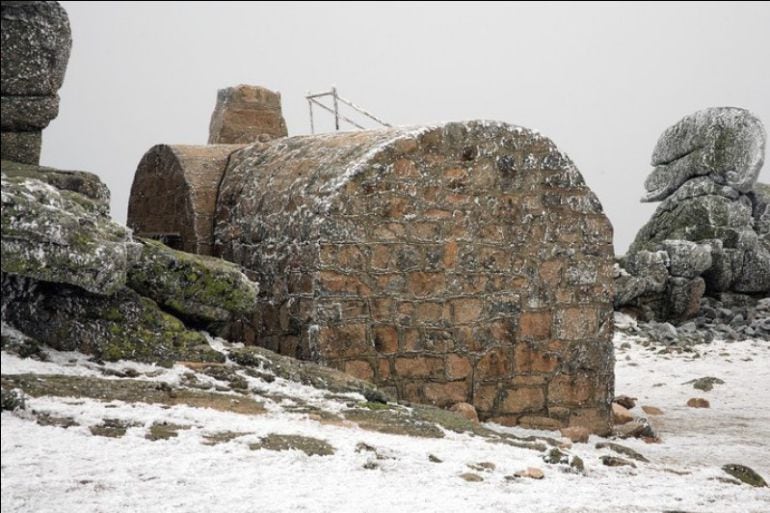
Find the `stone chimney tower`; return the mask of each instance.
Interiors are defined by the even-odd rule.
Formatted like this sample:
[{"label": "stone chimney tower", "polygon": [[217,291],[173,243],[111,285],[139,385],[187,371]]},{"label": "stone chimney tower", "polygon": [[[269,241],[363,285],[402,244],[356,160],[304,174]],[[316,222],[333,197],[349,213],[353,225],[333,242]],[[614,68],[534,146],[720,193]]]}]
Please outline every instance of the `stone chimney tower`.
[{"label": "stone chimney tower", "polygon": [[248,144],[256,141],[283,137],[287,137],[287,127],[281,111],[281,94],[259,86],[243,85],[218,90],[217,103],[211,119],[208,144]]}]

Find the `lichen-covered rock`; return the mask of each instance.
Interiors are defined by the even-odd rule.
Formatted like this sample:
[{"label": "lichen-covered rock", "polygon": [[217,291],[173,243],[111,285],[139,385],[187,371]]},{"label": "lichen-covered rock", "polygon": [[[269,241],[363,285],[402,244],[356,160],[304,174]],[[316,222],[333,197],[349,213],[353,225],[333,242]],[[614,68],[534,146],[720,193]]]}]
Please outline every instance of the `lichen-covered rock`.
[{"label": "lichen-covered rock", "polygon": [[767,482],[754,470],[746,466],[738,464],[727,464],[722,467],[723,471],[738,479],[742,482],[755,487],[768,487]]},{"label": "lichen-covered rock", "polygon": [[72,43],[69,21],[66,12],[56,1],[8,1],[1,4],[0,15],[2,22],[2,61],[0,82],[3,95],[43,96],[55,94],[62,85]]},{"label": "lichen-covered rock", "polygon": [[660,312],[657,317],[665,319],[671,319],[677,321],[682,321],[693,317],[699,310],[701,299],[706,289],[705,281],[702,277],[688,278],[673,276],[668,281],[667,288],[665,296],[666,300],[663,305],[665,309]]},{"label": "lichen-covered rock", "polygon": [[653,152],[652,165],[656,167],[645,183],[647,193],[643,201],[658,201],[668,196],[689,179],[695,176],[707,175],[716,183],[729,186],[738,191],[745,193],[750,191],[763,164],[766,134],[761,121],[745,109],[729,107],[716,107],[702,110],[686,116],[665,131],[661,136]]},{"label": "lichen-covered rock", "polygon": [[603,449],[607,448],[617,453],[622,454],[635,460],[647,463],[650,461],[647,458],[638,452],[628,447],[612,442],[600,442],[595,445],[595,449]]},{"label": "lichen-covered rock", "polygon": [[3,411],[8,411],[21,410],[25,409],[25,403],[24,398],[18,390],[3,388],[0,392],[0,409]]},{"label": "lichen-covered rock", "polygon": [[294,381],[307,385],[328,390],[335,393],[360,393],[370,402],[385,404],[392,399],[367,381],[361,380],[337,370],[288,357],[257,346],[247,346],[240,348],[235,348],[228,351],[228,357],[234,362],[242,366],[256,368],[287,380]]},{"label": "lichen-covered rock", "polygon": [[734,253],[732,265],[735,276],[734,280],[729,290],[747,293],[770,293],[770,244],[761,240],[754,232],[750,232],[740,241],[738,251]]},{"label": "lichen-covered rock", "polygon": [[[654,150],[652,161],[657,166],[646,182],[647,194],[643,201],[663,200],[651,218],[638,233],[629,250],[628,262],[633,262],[634,256],[662,250],[668,258],[665,290],[653,290],[646,275],[627,268],[617,273],[615,306],[641,310],[643,320],[662,320],[681,321],[697,314],[703,293],[713,294],[728,291],[747,293],[770,293],[770,211],[765,185],[755,183],[763,163],[766,135],[762,122],[746,110],[734,108],[711,108],[689,115],[665,131]],[[656,273],[655,284],[661,282]]]},{"label": "lichen-covered rock", "polygon": [[735,201],[720,195],[705,195],[682,200],[676,203],[666,201],[660,205],[650,220],[638,233],[629,250],[630,253],[646,249],[664,240],[686,240],[696,242],[712,239],[721,239],[725,248],[735,248],[744,232],[752,232],[752,204],[745,194]]},{"label": "lichen-covered rock", "polygon": [[250,450],[258,450],[263,449],[275,451],[298,450],[305,453],[308,456],[327,456],[335,454],[335,448],[325,441],[320,439],[299,435],[286,435],[271,433],[261,439],[260,442],[249,444]]},{"label": "lichen-covered rock", "polygon": [[95,295],[78,288],[61,284],[40,282],[3,273],[2,284],[2,305],[4,320],[23,333],[55,349],[66,351],[79,351],[104,360],[128,359],[149,362],[168,362],[176,360],[207,361],[224,361],[224,356],[212,349],[202,333],[187,329],[182,322],[161,310],[156,303],[125,287],[110,296]]},{"label": "lichen-covered rock", "polygon": [[41,131],[35,131],[18,132],[12,131],[4,131],[0,133],[1,150],[0,155],[2,159],[29,164],[37,164],[39,161],[42,139]]},{"label": "lichen-covered rock", "polygon": [[191,254],[173,250],[156,241],[141,239],[141,254],[130,267],[128,273],[128,285],[143,295],[151,298],[180,317],[196,322],[213,322],[229,320],[233,314],[247,314],[255,309],[258,288],[256,283],[250,281],[242,274],[237,266],[224,260]]},{"label": "lichen-covered rock", "polygon": [[41,131],[58,113],[59,98],[57,92],[62,84],[71,47],[70,27],[66,12],[56,1],[9,1],[1,3],[0,14],[2,21],[2,58],[0,83],[2,92],[2,148],[0,152],[3,159],[37,165],[39,160],[41,143]]},{"label": "lichen-covered rock", "polygon": [[2,233],[3,321],[36,342],[18,347],[20,351],[31,351],[40,343],[63,350],[78,350],[105,359],[127,358],[145,361],[188,360],[223,360],[223,356],[211,349],[202,335],[189,329],[168,310],[197,326],[229,319],[233,313],[244,314],[254,307],[257,289],[233,264],[207,257],[199,257],[172,250],[155,241],[134,242],[127,229],[111,221],[107,215],[109,192],[94,174],[69,172],[3,161],[2,182]]},{"label": "lichen-covered rock", "polygon": [[[42,345],[36,340],[24,334],[2,321],[0,334],[0,349],[9,353],[15,354],[23,358],[34,357],[42,360],[47,359],[42,350]],[[10,291],[3,289],[3,294]]]},{"label": "lichen-covered rock", "polygon": [[[623,322],[627,317],[616,312],[616,328],[628,334],[641,336],[655,343],[661,343],[668,349],[679,351],[689,351],[692,345],[709,343],[716,339],[723,339],[729,341],[749,339],[770,340],[770,297],[760,298],[755,295],[722,292],[713,297],[705,295],[700,299],[700,308],[692,319],[675,327],[668,323],[635,321]],[[631,307],[625,306],[624,310]]]},{"label": "lichen-covered rock", "polygon": [[754,223],[754,229],[767,246],[770,246],[770,184],[766,184],[757,182],[749,196],[752,202]]},{"label": "lichen-covered rock", "polygon": [[125,285],[130,236],[127,230],[103,215],[104,204],[77,192],[61,190],[40,180],[23,176],[8,176],[2,174],[2,271],[43,281],[74,285],[93,293],[110,295]]},{"label": "lichen-covered rock", "polygon": [[175,386],[167,383],[144,379],[102,378],[91,376],[85,376],[50,374],[29,374],[3,374],[0,380],[1,390],[10,390],[17,389],[32,397],[75,397],[91,399],[102,402],[115,402],[155,404],[163,408],[173,406],[188,406],[198,408],[209,408],[214,410],[247,415],[259,415],[265,413],[264,403],[243,395],[235,396],[231,394],[197,390],[181,386]]},{"label": "lichen-covered rock", "polygon": [[2,160],[0,164],[0,171],[9,178],[33,178],[47,183],[59,189],[82,194],[93,201],[98,212],[105,215],[109,215],[110,192],[106,185],[95,174],[82,171],[68,171],[36,165],[31,165],[12,161]]},{"label": "lichen-covered rock", "polygon": [[712,250],[710,245],[706,244],[699,244],[684,240],[663,240],[662,245],[669,258],[669,273],[673,276],[685,278],[694,278],[701,275],[701,273],[710,268],[712,264]]},{"label": "lichen-covered rock", "polygon": [[1,127],[2,131],[38,131],[48,126],[49,122],[58,115],[59,103],[58,95],[51,96],[4,96],[0,97]]},{"label": "lichen-covered rock", "polygon": [[629,304],[638,297],[650,294],[660,293],[665,290],[668,277],[668,255],[662,251],[639,251],[628,256],[621,260],[621,266],[615,279],[616,294],[614,303],[616,307]]}]

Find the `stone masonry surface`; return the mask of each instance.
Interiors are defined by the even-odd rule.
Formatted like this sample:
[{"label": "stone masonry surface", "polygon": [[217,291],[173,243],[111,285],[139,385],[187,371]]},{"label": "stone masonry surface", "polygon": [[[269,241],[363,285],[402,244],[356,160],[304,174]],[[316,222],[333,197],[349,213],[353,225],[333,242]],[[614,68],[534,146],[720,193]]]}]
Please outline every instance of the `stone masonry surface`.
[{"label": "stone masonry surface", "polygon": [[466,401],[476,406],[482,419],[547,428],[580,424],[602,434],[609,430],[609,408],[613,390],[612,311],[613,246],[611,226],[600,204],[570,160],[548,139],[531,130],[495,122],[463,122],[411,129],[391,129],[286,138],[250,146],[231,154],[220,188],[215,215],[215,253],[243,266],[249,276],[261,284],[256,313],[233,326],[231,336],[303,359],[318,361],[378,384],[403,400],[446,405]]},{"label": "stone masonry surface", "polygon": [[156,145],[144,155],[138,166],[132,187],[128,211],[127,224],[136,233],[142,236],[156,238],[177,249],[199,254],[211,255],[213,219],[218,188],[229,156],[240,145],[209,145],[203,146],[181,145]]}]

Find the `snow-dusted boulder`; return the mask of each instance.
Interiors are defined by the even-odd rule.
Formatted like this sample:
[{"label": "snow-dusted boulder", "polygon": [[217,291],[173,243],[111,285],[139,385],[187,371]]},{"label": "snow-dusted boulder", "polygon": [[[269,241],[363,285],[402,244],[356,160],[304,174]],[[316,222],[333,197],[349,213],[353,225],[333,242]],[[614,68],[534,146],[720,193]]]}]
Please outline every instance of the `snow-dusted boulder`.
[{"label": "snow-dusted boulder", "polygon": [[714,294],[727,291],[756,294],[770,292],[770,211],[765,186],[755,183],[764,159],[766,135],[761,121],[745,109],[725,107],[705,109],[687,116],[665,131],[657,143],[652,159],[655,168],[646,181],[647,194],[642,201],[663,200],[647,224],[641,228],[629,250],[626,261],[633,263],[638,255],[664,250],[668,258],[665,290],[640,290],[650,278],[627,267],[625,276],[619,276],[615,304],[642,310],[642,317],[676,321],[687,319],[698,311],[700,296],[704,293]]},{"label": "snow-dusted boulder", "polygon": [[78,192],[63,190],[32,176],[9,176],[3,171],[2,180],[2,271],[42,281],[74,285],[96,294],[111,295],[125,285],[128,256],[131,244],[129,231],[103,214],[103,203]]},{"label": "snow-dusted boulder", "polygon": [[[80,172],[68,172],[3,161],[2,178],[2,315],[4,336],[9,327],[33,339],[32,349],[41,343],[60,350],[77,350],[106,360],[129,359],[156,362],[179,360],[221,361],[225,357],[210,348],[203,334],[190,327],[210,326],[212,322],[228,320],[233,313],[244,314],[254,307],[257,288],[234,264],[174,251],[155,241],[134,241],[128,229],[112,221],[107,214],[109,192],[96,175]],[[181,319],[191,323],[188,328]]]},{"label": "snow-dusted boulder", "polygon": [[760,120],[747,110],[733,107],[716,107],[704,109],[686,116],[665,131],[659,139],[652,156],[652,165],[656,167],[645,182],[646,194],[642,201],[659,201],[670,195],[689,179],[695,176],[707,176],[718,184],[727,185],[740,192],[749,192],[756,180],[763,163],[766,135],[764,128]]},{"label": "snow-dusted boulder", "polygon": [[144,295],[151,298],[180,317],[197,322],[213,322],[229,320],[233,313],[246,314],[254,310],[257,298],[258,285],[247,279],[236,265],[220,259],[192,254],[174,250],[157,241],[142,239],[141,254],[131,266],[128,273],[128,283],[130,287]]}]

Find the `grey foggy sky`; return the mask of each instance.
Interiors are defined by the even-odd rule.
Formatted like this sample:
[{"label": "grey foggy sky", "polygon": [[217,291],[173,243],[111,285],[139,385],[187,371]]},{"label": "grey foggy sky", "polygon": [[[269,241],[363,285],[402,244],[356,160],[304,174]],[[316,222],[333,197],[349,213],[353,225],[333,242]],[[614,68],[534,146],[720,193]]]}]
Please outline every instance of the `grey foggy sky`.
[{"label": "grey foggy sky", "polygon": [[[494,119],[540,130],[572,158],[601,201],[614,226],[616,253],[622,253],[657,205],[639,204],[652,150],[660,132],[686,114],[705,107],[727,105],[748,108],[770,126],[770,3],[581,4],[499,3],[364,4],[210,3],[129,3],[61,2],[68,12],[73,32],[73,48],[61,96],[60,116],[45,130],[41,163],[57,167],[95,171],[112,190],[112,216],[123,224],[135,168],[145,151],[157,143],[205,144],[217,89],[241,83],[262,85],[282,93],[284,115],[292,136],[310,132],[305,92],[324,90],[334,83],[343,95],[397,126],[465,119]],[[759,180],[770,181],[767,164]]]}]

